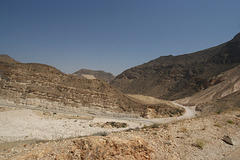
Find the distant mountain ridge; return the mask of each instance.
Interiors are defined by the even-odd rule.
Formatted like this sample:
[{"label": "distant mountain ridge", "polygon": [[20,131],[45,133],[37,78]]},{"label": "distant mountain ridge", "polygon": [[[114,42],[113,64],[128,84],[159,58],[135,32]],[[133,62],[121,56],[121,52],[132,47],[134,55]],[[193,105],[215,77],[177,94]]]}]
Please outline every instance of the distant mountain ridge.
[{"label": "distant mountain ridge", "polygon": [[[88,80],[88,77],[84,75],[91,75],[95,77],[97,79],[98,79],[108,82],[108,83],[114,79],[116,77],[111,73],[110,73],[100,70],[93,70],[85,69],[81,69],[73,73],[73,75],[79,77],[83,78],[87,78]],[[94,78],[89,76],[91,80],[92,79]]]},{"label": "distant mountain ridge", "polygon": [[172,100],[187,97],[192,95],[200,91],[218,83],[222,80],[217,78],[217,76],[222,73],[235,67],[240,64],[240,33],[238,33],[233,39],[225,43],[215,47],[203,50],[198,52],[176,56],[163,56],[149,62],[129,69],[125,71],[116,77],[111,83],[114,87],[125,93],[132,94],[141,94],[160,98]]}]

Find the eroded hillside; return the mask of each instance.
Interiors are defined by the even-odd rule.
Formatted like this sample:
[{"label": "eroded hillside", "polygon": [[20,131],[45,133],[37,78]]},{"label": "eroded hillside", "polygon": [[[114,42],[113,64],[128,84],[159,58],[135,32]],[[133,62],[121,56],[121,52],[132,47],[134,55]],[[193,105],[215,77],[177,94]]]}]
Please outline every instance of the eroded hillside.
[{"label": "eroded hillside", "polygon": [[125,71],[116,77],[117,78],[110,83],[114,86],[125,93],[134,94],[140,94],[152,96],[165,99],[177,99],[187,97],[218,83],[222,80],[217,78],[217,76],[225,71],[235,67],[240,64],[240,32],[232,40],[228,42],[212,48],[190,54],[181,55],[177,56],[166,56],[160,57],[147,63],[134,67]]},{"label": "eroded hillside", "polygon": [[183,99],[178,100],[178,102],[183,104],[192,106],[193,105],[197,105],[197,110],[202,112],[202,114],[206,114],[215,112],[220,112],[224,110],[231,110],[240,109],[240,65],[219,75],[216,78],[220,80],[217,84],[210,87],[206,89],[201,91],[194,95]]},{"label": "eroded hillside", "polygon": [[54,103],[58,108],[62,103],[63,108],[65,105],[75,107],[90,106],[94,106],[104,108],[112,111],[119,112],[136,113],[141,116],[145,111],[144,106],[132,100],[117,90],[113,88],[109,85],[99,80],[94,80],[82,79],[64,74],[55,68],[47,65],[31,63],[26,64],[18,62],[6,55],[0,55],[0,92],[1,98],[13,101],[17,103],[20,103],[32,105],[43,106],[47,104],[44,102],[54,102],[50,105],[53,106]]}]

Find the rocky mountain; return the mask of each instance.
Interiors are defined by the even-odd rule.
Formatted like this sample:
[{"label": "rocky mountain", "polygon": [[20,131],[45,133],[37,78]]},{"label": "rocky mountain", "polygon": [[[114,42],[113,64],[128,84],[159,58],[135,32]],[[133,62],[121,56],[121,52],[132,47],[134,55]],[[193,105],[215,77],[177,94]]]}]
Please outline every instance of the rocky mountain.
[{"label": "rocky mountain", "polygon": [[73,75],[78,77],[90,79],[94,79],[94,77],[97,79],[99,79],[109,83],[111,81],[116,77],[113,74],[109,73],[99,70],[95,71],[96,70],[82,69],[81,69],[79,70],[78,71],[73,73]]},{"label": "rocky mountain", "polygon": [[219,83],[206,89],[201,91],[190,97],[185,98],[180,100],[177,101],[186,105],[197,105],[197,110],[202,112],[204,114],[220,112],[224,110],[227,110],[240,109],[240,65],[219,75],[217,77],[220,81]]},{"label": "rocky mountain", "polygon": [[235,67],[240,64],[240,32],[231,40],[225,43],[215,47],[203,50],[198,52],[176,56],[163,56],[149,62],[132,68],[125,71],[116,77],[111,83],[114,87],[125,93],[134,94],[140,94],[157,97],[159,98],[172,100],[187,97],[192,95],[211,86],[216,85],[223,80],[216,77],[222,73]]},{"label": "rocky mountain", "polygon": [[[220,99],[224,97],[228,96],[236,92],[239,92],[240,90],[240,65],[219,75],[215,78],[219,80],[218,84],[212,86],[193,95],[193,96],[182,99],[184,100],[186,104],[189,103],[193,104],[193,105],[202,103],[214,100]],[[240,97],[238,100],[240,101]]]},{"label": "rocky mountain", "polygon": [[[116,112],[120,112],[135,113],[141,116],[145,110],[144,106],[139,103],[135,102],[127,96],[123,94],[118,90],[113,88],[108,84],[102,81],[95,79],[96,80],[83,79],[73,76],[64,74],[55,68],[47,65],[42,64],[30,63],[21,63],[16,61],[10,57],[6,55],[0,55],[0,98],[9,100],[13,101],[17,103],[41,106],[48,107],[55,105],[58,109],[62,109],[66,106],[71,106],[77,108],[93,106]],[[51,102],[51,105],[48,105],[48,102]]]}]

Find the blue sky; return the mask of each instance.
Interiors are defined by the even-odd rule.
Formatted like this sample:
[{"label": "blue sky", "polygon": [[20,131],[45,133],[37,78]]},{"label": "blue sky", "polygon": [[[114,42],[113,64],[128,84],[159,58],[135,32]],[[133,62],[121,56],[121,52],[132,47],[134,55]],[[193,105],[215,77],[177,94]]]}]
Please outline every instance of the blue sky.
[{"label": "blue sky", "polygon": [[169,55],[175,55],[189,53],[212,47],[232,39],[240,30],[240,12],[239,8],[240,4],[240,0],[0,0],[0,54],[7,54],[20,62],[29,63],[42,63],[54,66],[65,73],[72,73],[82,68],[101,70],[111,72],[116,75],[129,68],[147,62],[160,56]]}]

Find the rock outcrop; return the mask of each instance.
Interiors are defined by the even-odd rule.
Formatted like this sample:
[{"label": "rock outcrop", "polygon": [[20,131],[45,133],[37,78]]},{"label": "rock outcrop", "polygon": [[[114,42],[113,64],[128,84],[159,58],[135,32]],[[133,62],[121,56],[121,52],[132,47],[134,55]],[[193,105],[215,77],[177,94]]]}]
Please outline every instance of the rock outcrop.
[{"label": "rock outcrop", "polygon": [[60,143],[52,142],[37,146],[31,150],[25,153],[11,157],[9,158],[17,160],[23,159],[27,160],[34,159],[54,159],[58,160],[62,159],[67,160],[76,159],[83,160],[87,159],[96,160],[102,159],[107,160],[117,159],[116,160],[124,159],[133,160],[151,160],[151,153],[153,152],[146,142],[141,138],[132,138],[131,140],[127,140],[115,137],[101,137],[95,136],[97,137],[91,137],[83,138],[68,140],[64,140]]},{"label": "rock outcrop", "polygon": [[109,83],[111,81],[116,77],[113,74],[109,73],[99,70],[95,71],[96,70],[82,69],[81,70],[77,70],[79,71],[73,73],[72,75],[82,78],[85,78],[90,79],[87,77],[92,76],[89,78],[94,79],[91,77],[95,77],[97,79],[102,80]]}]

